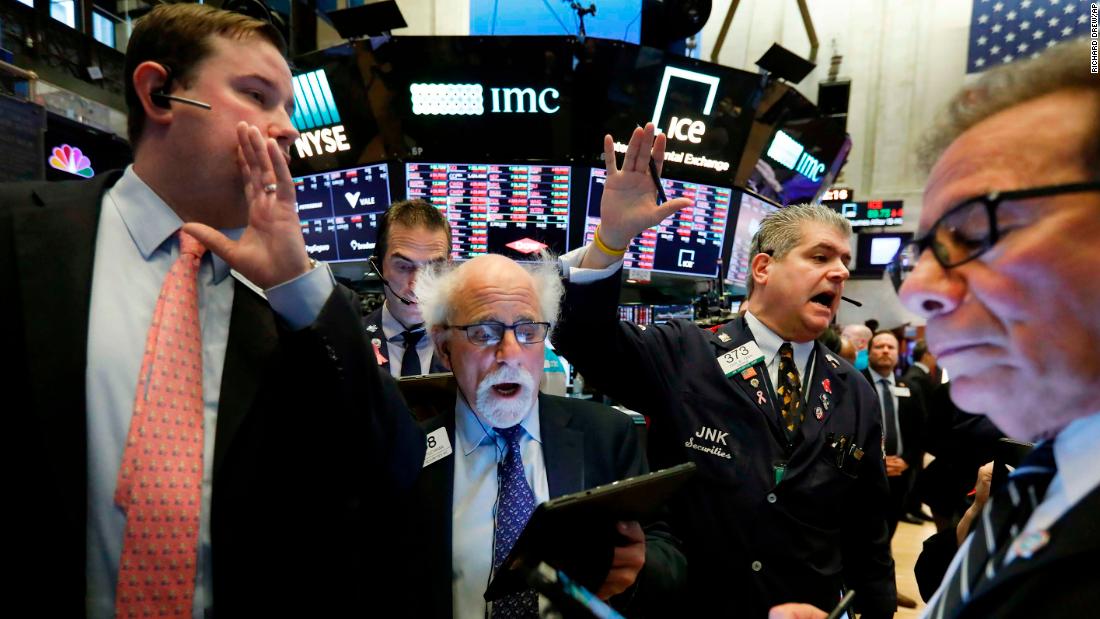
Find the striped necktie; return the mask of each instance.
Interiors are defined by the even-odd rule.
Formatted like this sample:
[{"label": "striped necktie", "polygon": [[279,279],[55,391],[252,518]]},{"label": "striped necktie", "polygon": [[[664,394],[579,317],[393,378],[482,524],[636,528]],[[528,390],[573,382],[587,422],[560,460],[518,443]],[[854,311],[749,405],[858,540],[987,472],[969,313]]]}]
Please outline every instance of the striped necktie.
[{"label": "striped necktie", "polygon": [[1042,499],[1051,480],[1057,471],[1053,451],[1053,439],[1038,445],[1009,477],[1004,490],[988,502],[982,512],[965,555],[955,571],[946,581],[937,604],[926,616],[935,619],[956,617],[980,585],[992,580],[1003,566],[1005,554]]}]

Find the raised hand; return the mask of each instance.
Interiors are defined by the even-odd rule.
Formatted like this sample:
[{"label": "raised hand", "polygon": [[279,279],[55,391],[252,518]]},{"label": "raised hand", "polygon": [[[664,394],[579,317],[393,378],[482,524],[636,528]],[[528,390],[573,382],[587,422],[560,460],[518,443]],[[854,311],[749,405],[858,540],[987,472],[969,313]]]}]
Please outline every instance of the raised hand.
[{"label": "raised hand", "polygon": [[297,277],[311,268],[295,205],[296,193],[285,156],[274,139],[263,137],[259,129],[244,122],[237,124],[238,143],[238,161],[248,208],[248,224],[239,241],[234,241],[215,229],[200,223],[186,223],[183,228],[233,268],[258,286],[268,289]]},{"label": "raised hand", "polygon": [[604,145],[607,173],[601,205],[601,239],[614,248],[625,247],[637,235],[646,229],[656,225],[675,212],[692,203],[688,198],[673,199],[658,207],[656,200],[656,188],[649,169],[649,160],[653,158],[659,174],[663,165],[666,138],[663,134],[655,136],[655,129],[653,123],[647,123],[645,128],[636,128],[632,133],[622,167],[617,167],[613,138],[609,135],[605,136]]}]

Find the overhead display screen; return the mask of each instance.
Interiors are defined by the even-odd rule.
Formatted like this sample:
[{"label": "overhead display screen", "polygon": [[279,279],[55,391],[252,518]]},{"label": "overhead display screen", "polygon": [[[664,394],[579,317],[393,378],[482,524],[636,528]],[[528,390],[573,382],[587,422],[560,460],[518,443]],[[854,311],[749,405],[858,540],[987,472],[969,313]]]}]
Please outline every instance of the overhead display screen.
[{"label": "overhead display screen", "polygon": [[501,254],[517,260],[534,260],[543,249],[558,254],[564,253],[567,247],[571,167],[562,165],[456,163],[406,163],[406,189],[408,199],[423,199],[442,210],[450,223],[452,231],[452,259],[463,260],[490,253]]},{"label": "overhead display screen", "polygon": [[[661,180],[668,200],[684,197],[694,200],[694,204],[679,211],[652,228],[646,230],[632,240],[624,257],[624,268],[642,269],[673,274],[716,278],[727,223],[733,189],[665,178]],[[584,243],[591,243],[600,220],[600,207],[607,170],[592,167],[589,183]]]},{"label": "overhead display screen", "polygon": [[314,259],[331,262],[338,261],[365,260],[373,254],[377,236],[378,217],[390,204],[389,177],[387,165],[383,163],[361,167],[294,178],[298,214],[306,244],[307,253]]},{"label": "overhead display screen", "polygon": [[741,289],[742,294],[745,291],[750,269],[750,252],[752,239],[759,228],[762,220],[769,214],[777,210],[778,206],[751,194],[746,192],[742,193],[735,232],[732,241],[729,268],[725,282]]},{"label": "overhead display screen", "polygon": [[899,226],[903,224],[904,218],[904,212],[903,201],[892,201],[874,200],[863,202],[822,202],[844,216],[853,227],[890,226]]}]

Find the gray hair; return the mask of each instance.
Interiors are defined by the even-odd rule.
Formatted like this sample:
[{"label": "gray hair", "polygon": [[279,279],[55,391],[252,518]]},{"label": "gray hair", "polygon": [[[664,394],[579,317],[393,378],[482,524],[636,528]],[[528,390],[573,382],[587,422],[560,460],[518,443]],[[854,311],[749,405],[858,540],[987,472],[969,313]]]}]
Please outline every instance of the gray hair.
[{"label": "gray hair", "polygon": [[[415,288],[426,329],[430,333],[435,326],[447,326],[452,319],[456,296],[464,291],[466,278],[477,266],[476,259],[461,264],[435,263],[430,265],[418,276]],[[516,263],[524,268],[534,281],[534,286],[543,320],[551,323],[551,332],[559,320],[561,301],[564,291],[557,257],[543,251],[534,263]]]},{"label": "gray hair", "polygon": [[746,282],[747,294],[751,296],[754,284],[751,272],[751,261],[758,253],[767,253],[777,260],[781,259],[802,241],[802,224],[806,222],[815,222],[832,226],[847,238],[852,234],[851,223],[840,214],[828,207],[818,204],[799,204],[780,209],[766,216],[762,221],[758,230],[752,239],[749,252],[750,272]]},{"label": "gray hair", "polygon": [[[984,120],[1004,110],[1042,96],[1066,89],[1081,89],[1100,90],[1100,80],[1090,72],[1089,62],[1090,54],[1089,42],[1084,36],[1049,48],[1034,58],[987,70],[976,83],[963,89],[953,97],[918,149],[918,160],[924,171],[928,172],[952,142],[969,129]],[[1100,118],[1097,119],[1084,153],[1091,170],[1100,160]],[[1092,110],[1094,116],[1099,110]]]}]

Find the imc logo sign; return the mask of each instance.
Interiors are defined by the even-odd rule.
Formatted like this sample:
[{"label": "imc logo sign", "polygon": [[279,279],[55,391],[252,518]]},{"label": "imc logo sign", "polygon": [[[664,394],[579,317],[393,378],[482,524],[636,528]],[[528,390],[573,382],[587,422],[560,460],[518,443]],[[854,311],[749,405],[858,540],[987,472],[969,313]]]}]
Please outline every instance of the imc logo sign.
[{"label": "imc logo sign", "polygon": [[768,157],[814,182],[819,182],[826,169],[826,165],[818,160],[805,150],[804,146],[784,132],[779,130],[768,149],[766,153]]},{"label": "imc logo sign", "polygon": [[291,119],[292,124],[301,134],[295,143],[298,156],[303,159],[326,153],[333,153],[350,150],[328,80],[323,70],[317,70],[293,77],[292,81],[295,101],[295,112]]},{"label": "imc logo sign", "polygon": [[[560,93],[556,88],[549,87],[538,90],[532,87],[491,87],[487,89],[481,84],[439,83],[413,83],[409,85],[413,115],[484,115],[487,108],[490,113],[533,113],[554,114],[560,110]],[[487,99],[486,90],[490,93]]]}]

